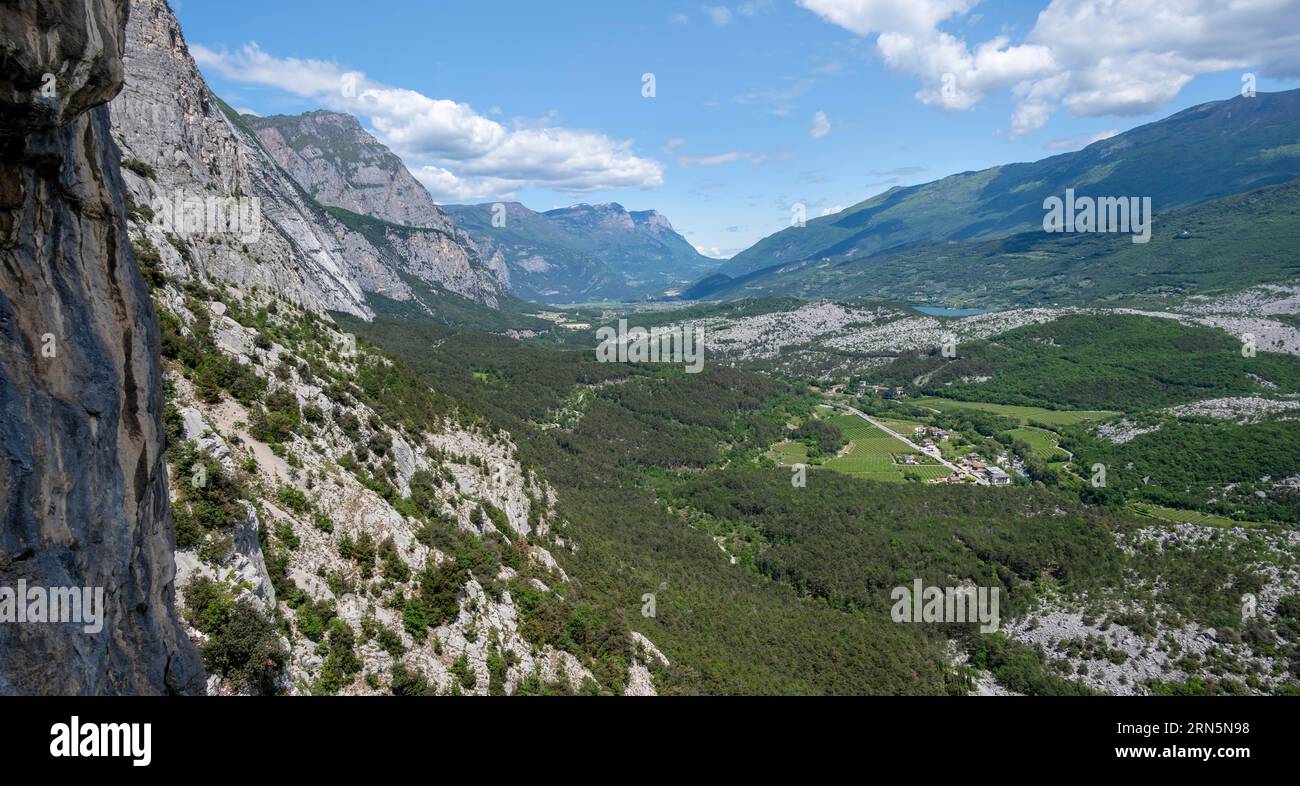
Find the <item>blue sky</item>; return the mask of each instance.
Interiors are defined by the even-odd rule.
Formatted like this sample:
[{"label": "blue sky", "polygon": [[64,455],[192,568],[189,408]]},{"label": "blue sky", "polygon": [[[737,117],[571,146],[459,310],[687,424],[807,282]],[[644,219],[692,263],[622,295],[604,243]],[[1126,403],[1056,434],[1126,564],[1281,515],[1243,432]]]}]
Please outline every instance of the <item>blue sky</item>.
[{"label": "blue sky", "polygon": [[[974,3],[970,0],[750,0],[728,3],[626,2],[482,3],[172,0],[187,40],[214,91],[238,109],[269,115],[328,108],[351,112],[395,150],[441,203],[516,199],[539,211],[578,202],[619,202],[631,209],[659,209],[695,245],[713,256],[729,256],[789,224],[791,204],[802,202],[812,217],[887,189],[1006,162],[1040,159],[1202,102],[1238,95],[1244,71],[1255,73],[1260,91],[1293,88],[1300,66],[1294,21],[1300,12],[1295,0],[1270,0],[1254,12],[1221,19],[1192,0],[1129,0],[1119,12],[1105,0]],[[643,74],[654,74],[655,97],[643,97]]]}]

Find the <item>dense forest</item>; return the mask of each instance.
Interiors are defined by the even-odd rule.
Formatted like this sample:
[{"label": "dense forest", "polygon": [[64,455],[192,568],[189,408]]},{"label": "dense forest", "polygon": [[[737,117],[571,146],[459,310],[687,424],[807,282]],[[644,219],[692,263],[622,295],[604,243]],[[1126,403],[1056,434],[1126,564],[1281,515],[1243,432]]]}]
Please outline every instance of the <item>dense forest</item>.
[{"label": "dense forest", "polygon": [[[642,630],[666,652],[673,665],[655,674],[663,693],[954,693],[969,688],[967,672],[950,664],[946,639],[961,641],[974,666],[988,669],[1011,689],[1031,693],[1087,693],[1042,652],[1000,634],[974,635],[972,626],[900,626],[889,619],[889,590],[918,578],[939,587],[968,581],[1001,588],[1003,618],[1024,612],[1047,595],[1075,595],[1100,618],[1121,618],[1127,603],[1145,602],[1174,624],[1189,620],[1232,630],[1237,596],[1215,588],[1259,588],[1253,550],[1213,543],[1192,555],[1146,546],[1120,548],[1120,541],[1143,525],[1105,500],[1079,496],[1079,489],[1031,483],[1000,489],[868,482],[813,468],[804,487],[792,483],[790,471],[757,460],[774,441],[793,438],[834,449],[840,438],[811,424],[816,398],[779,380],[718,366],[692,376],[663,365],[601,364],[588,352],[550,350],[494,336],[423,323],[343,320],[345,328],[405,360],[433,389],[457,399],[515,437],[522,459],[558,488],[560,513],[581,549],[563,560],[575,583],[565,598],[529,598],[522,604],[527,624],[594,617],[607,627]],[[946,427],[993,439],[1016,421],[967,409],[939,415]],[[1168,605],[1152,588],[1174,581],[1196,590]],[[915,411],[907,402],[881,402],[896,417]],[[641,614],[646,593],[656,596],[655,616]]]},{"label": "dense forest", "polygon": [[1300,360],[1293,356],[1262,351],[1244,358],[1241,341],[1213,328],[1185,325],[1171,319],[1130,315],[1077,315],[1015,329],[990,339],[960,344],[957,358],[943,358],[937,348],[929,353],[904,355],[868,377],[889,384],[903,385],[923,393],[965,400],[1046,407],[1140,412],[1207,398],[1273,393],[1300,393]]},{"label": "dense forest", "polygon": [[1063,447],[1074,452],[1080,467],[1091,467],[1100,463],[1108,468],[1105,488],[1087,488],[1088,498],[1104,503],[1125,499],[1141,499],[1180,509],[1206,510],[1234,519],[1300,523],[1300,490],[1263,480],[1281,480],[1295,472],[1296,457],[1300,455],[1300,421],[1284,421],[1242,425],[1203,418],[1166,419],[1155,429],[1118,444],[1091,435],[1085,428],[1075,426],[1064,430]]}]

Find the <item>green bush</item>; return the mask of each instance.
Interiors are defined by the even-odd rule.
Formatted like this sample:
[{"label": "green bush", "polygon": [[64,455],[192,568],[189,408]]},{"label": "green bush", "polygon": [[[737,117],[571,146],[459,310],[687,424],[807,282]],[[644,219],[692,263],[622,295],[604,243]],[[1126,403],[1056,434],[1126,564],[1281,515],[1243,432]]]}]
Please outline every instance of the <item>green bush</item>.
[{"label": "green bush", "polygon": [[402,559],[392,536],[388,536],[380,546],[379,553],[383,566],[383,575],[385,579],[399,583],[405,583],[410,577],[411,573],[410,569]]},{"label": "green bush", "polygon": [[404,622],[408,632],[420,641],[426,636],[426,628],[438,627],[455,619],[459,613],[459,591],[466,578],[465,571],[449,560],[435,566],[431,562],[420,575],[417,590],[405,603],[403,609]]},{"label": "green bush", "polygon": [[157,180],[156,170],[152,166],[134,158],[130,158],[122,161],[122,166],[140,176],[149,180]]},{"label": "green bush", "polygon": [[350,684],[361,669],[362,663],[355,653],[355,634],[350,626],[342,619],[334,618],[329,624],[328,653],[322,665],[320,675],[316,685],[317,692],[331,694]]},{"label": "green bush", "polygon": [[432,693],[424,675],[419,669],[408,669],[404,664],[395,663],[391,669],[390,691],[394,696],[428,696]]},{"label": "green bush", "polygon": [[173,450],[175,474],[179,495],[172,509],[174,528],[178,548],[186,549],[196,547],[201,544],[206,533],[227,530],[233,527],[246,516],[247,512],[239,500],[248,498],[247,477],[242,471],[227,472],[217,460],[199,451],[193,442],[185,441],[175,445]]},{"label": "green bush", "polygon": [[277,500],[294,512],[299,513],[304,513],[309,509],[310,505],[304,493],[293,486],[282,484],[277,489],[276,496]]},{"label": "green bush", "polygon": [[262,694],[275,693],[277,680],[287,661],[288,655],[271,622],[259,604],[247,598],[235,600],[224,586],[206,577],[196,576],[182,591],[191,624],[210,638],[200,649],[206,670],[232,680],[241,690]]}]

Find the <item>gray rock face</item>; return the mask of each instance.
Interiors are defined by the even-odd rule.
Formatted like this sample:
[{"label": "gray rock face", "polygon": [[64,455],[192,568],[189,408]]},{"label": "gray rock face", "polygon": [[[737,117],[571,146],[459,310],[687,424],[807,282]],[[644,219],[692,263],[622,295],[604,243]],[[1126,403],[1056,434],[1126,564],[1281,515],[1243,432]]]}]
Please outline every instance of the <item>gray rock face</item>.
[{"label": "gray rock face", "polygon": [[185,588],[196,574],[220,581],[229,580],[270,608],[276,608],[276,594],[259,541],[259,531],[262,526],[255,505],[242,499],[240,503],[246,510],[245,516],[235,526],[231,553],[225,562],[215,567],[204,563],[196,550],[178,551],[175,556],[177,567],[177,585]]},{"label": "gray rock face", "polygon": [[[370,311],[337,237],[318,209],[231,120],[207,86],[188,51],[176,19],[164,0],[131,0],[125,51],[125,87],[111,105],[114,136],[122,147],[124,159],[145,165],[124,173],[134,204],[146,206],[153,215],[136,216],[133,223],[142,229],[171,274],[201,280],[213,278],[272,289],[314,310],[335,309],[368,318]],[[258,198],[261,220],[255,240],[204,226],[193,232],[159,226],[166,206],[188,199],[204,200],[208,198]]]},{"label": "gray rock face", "polygon": [[[172,276],[203,281],[218,279],[248,289],[260,286],[314,311],[337,310],[370,319],[367,291],[405,302],[414,296],[404,274],[495,308],[505,287],[490,263],[485,263],[467,235],[457,230],[404,168],[394,155],[363,131],[353,118],[320,112],[328,118],[303,128],[330,138],[301,156],[273,129],[265,134],[269,149],[251,126],[257,119],[240,115],[212,94],[188,51],[179,24],[165,0],[132,0],[126,36],[125,87],[111,105],[113,131],[129,164],[124,175],[136,208],[132,221]],[[235,232],[199,209],[196,226],[180,227],[178,204],[237,201],[258,219],[253,230],[239,222]],[[352,145],[362,150],[355,167],[327,156],[344,148],[343,138],[357,136]],[[340,215],[327,210],[312,194],[331,204],[365,215]],[[418,218],[429,230],[404,227],[401,223]]]},{"label": "gray rock face", "polygon": [[62,127],[113,96],[120,86],[122,77],[121,46],[121,23],[124,10],[120,3],[101,2],[76,4],[74,8],[85,13],[50,13],[44,5],[33,2],[6,3],[0,18],[0,40],[4,57],[0,64],[0,96],[6,119],[3,131],[6,141],[21,141],[26,135]]},{"label": "gray rock face", "polygon": [[[79,624],[0,623],[0,694],[202,693],[204,680],[198,656],[175,618],[173,539],[163,451],[159,330],[143,280],[126,239],[124,187],[105,103],[120,89],[126,5],[120,0],[84,0],[57,4],[20,0],[0,5],[4,53],[0,63],[0,347],[0,586],[86,587],[103,589],[103,630],[87,634]],[[54,96],[41,94],[47,73],[54,75]]]},{"label": "gray rock face", "polygon": [[411,295],[400,278],[394,283],[392,271],[409,274],[426,283],[440,285],[457,294],[496,307],[499,296],[510,287],[505,262],[493,255],[485,259],[476,243],[443,212],[395,154],[368,133],[353,116],[321,110],[296,116],[250,117],[240,118],[254,130],[265,153],[318,203],[355,213],[334,224],[336,233],[349,258],[367,260],[366,275],[357,280],[363,288],[396,299],[406,299]]},{"label": "gray rock face", "polygon": [[248,117],[247,121],[275,162],[320,203],[375,217],[394,224],[454,231],[454,225],[436,205],[427,191],[409,172],[399,158],[365,131],[354,116],[322,110],[295,116]]}]

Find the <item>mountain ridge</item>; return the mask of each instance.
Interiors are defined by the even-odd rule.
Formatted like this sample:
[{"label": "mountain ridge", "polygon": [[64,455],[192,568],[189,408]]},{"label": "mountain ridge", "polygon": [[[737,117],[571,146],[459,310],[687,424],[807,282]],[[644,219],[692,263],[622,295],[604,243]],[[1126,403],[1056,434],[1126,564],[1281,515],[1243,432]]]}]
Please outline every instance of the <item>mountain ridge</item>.
[{"label": "mountain ridge", "polygon": [[[372,318],[366,294],[381,291],[399,300],[413,296],[400,274],[409,273],[460,296],[495,307],[506,286],[489,260],[484,260],[468,238],[446,222],[434,232],[365,237],[328,212],[268,151],[250,122],[212,93],[188,50],[178,23],[165,2],[132,2],[124,59],[125,87],[110,104],[114,137],[122,148],[133,225],[139,226],[164,272],[185,277],[213,278],[273,290],[318,312],[331,310]],[[159,207],[176,198],[257,201],[257,236],[236,238],[204,226],[199,233],[174,231],[159,220]]]},{"label": "mountain ridge", "polygon": [[409,172],[399,157],[368,133],[353,115],[321,109],[295,115],[245,116],[245,121],[256,134],[275,161],[323,205],[343,208],[355,213],[372,216],[394,224],[452,230],[451,222],[437,206],[428,192]]},{"label": "mountain ridge", "polygon": [[[654,209],[630,211],[617,202],[578,204],[536,212],[518,202],[439,206],[406,168],[401,159],[371,135],[354,116],[327,110],[315,110],[297,115],[240,116],[273,160],[314,200],[327,207],[340,209],[354,216],[367,216],[394,226],[436,229],[478,253],[500,282],[517,297],[548,302],[627,298],[689,283],[700,272],[717,264],[700,254],[676,232],[666,216]],[[398,231],[379,237],[362,232],[377,247],[394,245],[399,254],[409,255],[409,248],[399,241],[410,233]],[[499,210],[507,226],[497,227]],[[342,221],[354,230],[359,228],[342,216]]]},{"label": "mountain ridge", "polygon": [[719,263],[702,255],[672,227],[670,220],[656,210],[629,211],[619,203],[579,204],[537,212],[516,201],[468,205],[448,204],[442,207],[487,253],[500,256],[510,271],[511,284],[517,296],[549,303],[634,298],[686,285]]},{"label": "mountain ridge", "polygon": [[1120,299],[1162,297],[1230,290],[1300,278],[1300,260],[1292,249],[1300,245],[1300,221],[1293,206],[1300,201],[1300,178],[1155,214],[1151,242],[1135,245],[1123,234],[1087,233],[1056,235],[1032,230],[992,239],[918,242],[863,257],[781,263],[732,278],[719,274],[698,281],[683,296],[690,300],[790,296],[806,299],[869,297],[905,302],[986,307],[1094,303]]},{"label": "mountain ridge", "polygon": [[954,174],[928,183],[890,189],[835,214],[808,220],[805,227],[789,227],[765,238],[723,264],[717,272],[732,278],[807,260],[859,258],[918,242],[987,239],[1009,235],[1041,225],[1043,199],[1074,187],[1079,194],[1122,196],[1151,196],[1157,212],[1280,183],[1300,176],[1300,148],[1294,145],[1300,123],[1300,89],[1200,104],[1069,153]]}]

